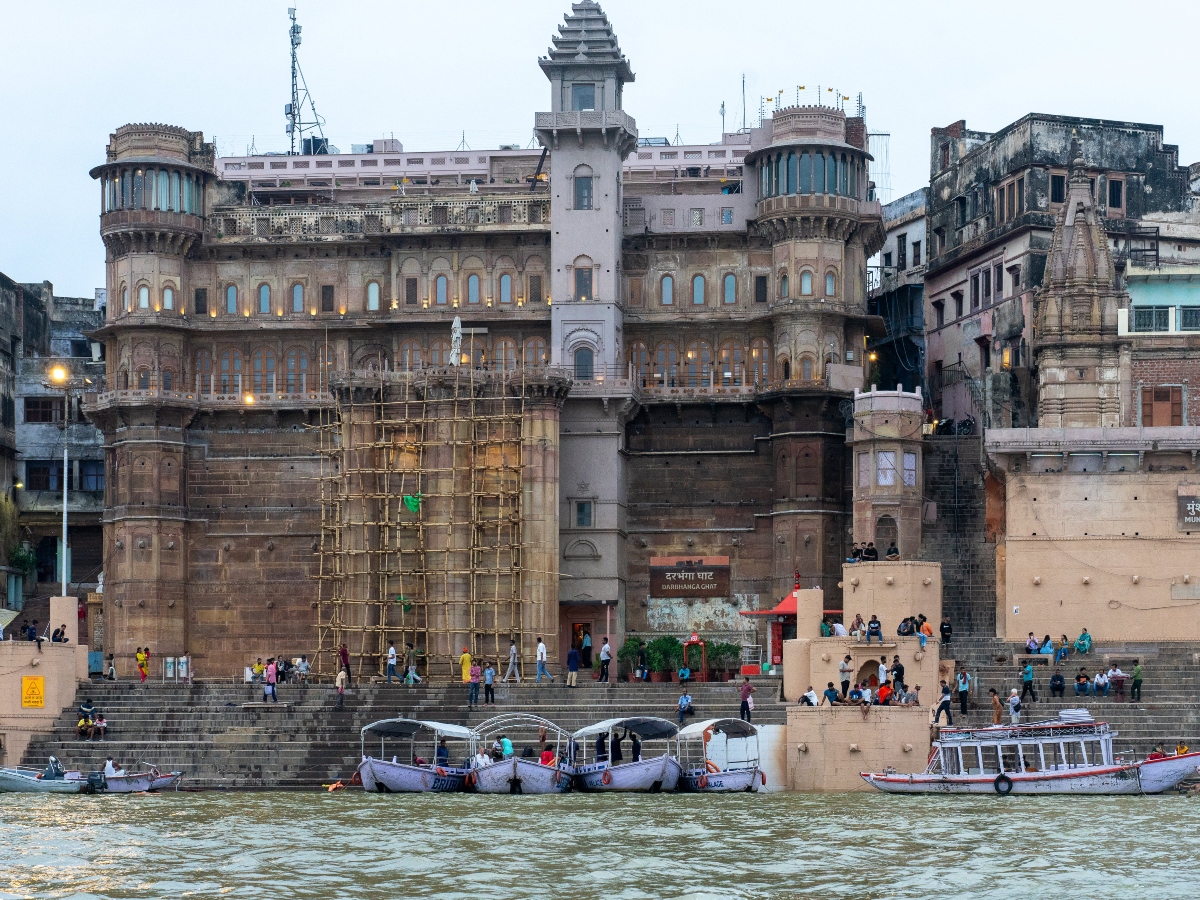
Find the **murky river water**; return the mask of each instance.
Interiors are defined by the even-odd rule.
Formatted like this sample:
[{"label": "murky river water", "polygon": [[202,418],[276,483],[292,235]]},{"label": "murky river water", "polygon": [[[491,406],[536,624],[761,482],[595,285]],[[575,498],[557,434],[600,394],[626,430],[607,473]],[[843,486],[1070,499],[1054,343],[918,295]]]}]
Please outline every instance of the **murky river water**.
[{"label": "murky river water", "polygon": [[399,796],[343,792],[338,794],[256,793],[79,798],[0,795],[0,898],[156,898],[163,897],[338,898],[510,900],[514,898],[749,898],[1100,897],[1106,899],[1195,897],[1200,883],[1200,798],[918,798],[865,794],[818,796],[780,794],[719,797],[565,795],[561,797]]}]

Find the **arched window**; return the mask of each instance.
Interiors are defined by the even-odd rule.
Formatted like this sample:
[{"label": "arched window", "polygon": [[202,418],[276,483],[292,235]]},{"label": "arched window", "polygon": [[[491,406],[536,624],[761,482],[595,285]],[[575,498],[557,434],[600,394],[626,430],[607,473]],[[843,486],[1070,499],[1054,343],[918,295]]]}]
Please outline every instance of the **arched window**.
[{"label": "arched window", "polygon": [[252,359],[254,393],[259,394],[274,391],[275,355],[270,349],[259,349],[254,352]]},{"label": "arched window", "polygon": [[131,311],[130,300],[130,295],[128,287],[122,287],[122,305],[125,312]]},{"label": "arched window", "polygon": [[692,282],[693,305],[705,305],[705,280],[703,275],[694,275]]},{"label": "arched window", "polygon": [[379,283],[372,281],[367,284],[367,311],[378,311],[380,304],[380,292]]},{"label": "arched window", "polygon": [[655,372],[655,380],[659,386],[677,387],[678,375],[679,355],[677,346],[672,342],[664,342],[656,347]]},{"label": "arched window", "polygon": [[811,296],[813,293],[812,272],[808,271],[803,271],[801,274],[801,296]]},{"label": "arched window", "polygon": [[751,341],[750,356],[750,367],[751,377],[756,385],[766,385],[769,381],[771,358],[770,344],[763,338],[757,338]]},{"label": "arched window", "polygon": [[712,360],[711,345],[706,341],[699,340],[688,343],[685,355],[686,384],[693,387],[707,385],[710,379]]},{"label": "arched window", "polygon": [[780,363],[781,367],[781,377],[784,382],[791,381],[791,373],[790,360],[783,358]]},{"label": "arched window", "polygon": [[574,195],[574,210],[593,210],[594,180],[591,167],[584,165],[580,165],[573,171]]},{"label": "arched window", "polygon": [[480,281],[479,276],[475,274],[470,274],[467,280],[467,302],[473,304],[478,304],[480,301]]},{"label": "arched window", "polygon": [[826,274],[825,289],[825,294],[827,297],[831,297],[835,296],[836,279],[834,272],[831,271]]},{"label": "arched window", "polygon": [[661,301],[662,305],[673,305],[673,277],[670,275],[664,275],[661,280]]},{"label": "arched window", "polygon": [[501,274],[499,281],[499,303],[510,303],[512,300],[512,277],[508,274]]},{"label": "arched window", "polygon": [[837,169],[836,154],[830,153],[826,159],[826,192],[830,194],[837,194]]},{"label": "arched window", "polygon": [[574,377],[579,380],[589,380],[593,378],[594,353],[591,348],[586,347],[582,347],[575,350],[573,355],[574,363]]},{"label": "arched window", "polygon": [[448,278],[444,275],[440,275],[436,277],[435,286],[435,303],[438,305],[445,305],[448,301]]},{"label": "arched window", "polygon": [[524,365],[528,367],[541,367],[549,364],[549,358],[546,341],[540,337],[532,337],[525,342],[524,353]]},{"label": "arched window", "polygon": [[780,289],[780,294],[782,299],[789,299],[789,283],[787,274],[782,274],[779,279]]},{"label": "arched window", "polygon": [[811,381],[813,377],[813,360],[808,357],[802,357],[801,362],[801,378],[805,381]]},{"label": "arched window", "polygon": [[237,350],[226,350],[221,353],[219,377],[220,383],[220,393],[225,394],[241,390],[242,358],[241,352]]},{"label": "arched window", "polygon": [[423,355],[421,344],[415,340],[404,340],[399,347],[398,362],[400,371],[412,371],[421,368]]},{"label": "arched window", "polygon": [[435,339],[430,346],[430,365],[439,367],[449,365],[450,363],[450,352],[451,348],[450,343],[442,339]]},{"label": "arched window", "polygon": [[225,296],[225,300],[226,314],[232,315],[236,315],[238,311],[237,289],[235,285],[230,285],[226,287]]},{"label": "arched window", "polygon": [[197,392],[202,393],[211,393],[214,387],[211,382],[212,372],[212,359],[211,352],[206,349],[196,350],[195,357],[195,373],[197,380]]},{"label": "arched window", "polygon": [[168,285],[163,289],[163,309],[168,310],[174,310],[174,288]]},{"label": "arched window", "polygon": [[649,373],[649,367],[650,357],[647,345],[640,341],[634,341],[629,346],[629,360],[634,372],[634,376],[642,387],[646,386]]},{"label": "arched window", "polygon": [[304,310],[304,286],[298,283],[293,285],[292,290],[292,313],[302,313]]},{"label": "arched window", "polygon": [[744,371],[744,349],[739,340],[727,340],[721,344],[718,357],[718,374],[720,382],[725,385],[730,385],[741,383]]},{"label": "arched window", "polygon": [[143,285],[138,287],[138,307],[141,309],[149,309],[149,286]]},{"label": "arched window", "polygon": [[496,341],[493,348],[493,363],[496,368],[506,371],[514,370],[517,365],[517,346],[514,340],[505,338]]},{"label": "arched window", "polygon": [[734,304],[736,301],[736,276],[732,273],[728,273],[724,276],[723,283],[723,300],[725,304]]},{"label": "arched window", "polygon": [[259,285],[258,292],[258,312],[261,314],[269,314],[271,311],[270,299],[271,301],[271,293],[269,285],[264,283]]},{"label": "arched window", "polygon": [[301,349],[292,348],[288,351],[286,357],[286,390],[290,393],[308,390],[307,377],[309,360],[307,352]]},{"label": "arched window", "polygon": [[146,368],[138,369],[137,376],[137,390],[149,390],[150,386],[150,371]]},{"label": "arched window", "polygon": [[813,163],[813,193],[825,193],[825,159],[822,153],[818,152],[814,154]]},{"label": "arched window", "polygon": [[174,374],[172,370],[168,369],[164,369],[160,375],[161,385],[161,389],[165,391],[170,391],[174,389],[173,382]]}]

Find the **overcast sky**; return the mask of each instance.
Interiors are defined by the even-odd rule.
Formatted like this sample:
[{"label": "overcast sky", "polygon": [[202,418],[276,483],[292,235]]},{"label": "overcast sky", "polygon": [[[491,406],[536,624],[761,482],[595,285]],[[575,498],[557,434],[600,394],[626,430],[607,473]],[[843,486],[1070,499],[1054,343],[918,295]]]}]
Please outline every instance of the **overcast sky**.
[{"label": "overcast sky", "polygon": [[[929,128],[965,118],[970,128],[993,131],[1031,111],[1163,124],[1184,165],[1200,158],[1200,117],[1195,116],[1196,50],[1184,41],[1193,3],[1060,2],[822,2],[761,0],[752,4],[698,0],[607,0],[603,5],[638,78],[625,91],[625,107],[636,119],[640,134],[705,142],[719,141],[723,101],[728,131],[742,125],[742,75],[746,78],[747,117],[756,122],[759,96],[782,92],[791,102],[798,87],[832,86],[854,99],[862,91],[870,130],[890,133],[891,196],[897,198],[928,183]],[[222,155],[287,149],[282,109],[290,90],[287,0],[206,0],[202,3],[0,0],[0,17],[8,37],[0,57],[0,271],[19,281],[51,280],[60,295],[88,296],[104,284],[103,247],[98,235],[99,189],[86,172],[102,161],[109,132],[127,122],[162,122],[202,131]],[[348,153],[351,145],[394,134],[408,150],[454,149],[464,135],[472,150],[530,141],[534,111],[549,109],[548,83],[536,64],[569,7],[568,0],[440,0],[436,3],[300,0],[301,64],[332,142]]]}]

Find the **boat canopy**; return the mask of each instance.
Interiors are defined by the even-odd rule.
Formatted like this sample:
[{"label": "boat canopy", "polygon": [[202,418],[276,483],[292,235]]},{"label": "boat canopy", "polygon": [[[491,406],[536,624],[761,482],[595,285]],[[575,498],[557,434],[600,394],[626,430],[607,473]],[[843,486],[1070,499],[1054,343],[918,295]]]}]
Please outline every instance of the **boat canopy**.
[{"label": "boat canopy", "polygon": [[752,724],[736,718],[719,718],[693,723],[678,732],[679,739],[701,739],[706,731],[711,730],[712,733],[723,734],[728,738],[745,738],[758,735],[758,728]]},{"label": "boat canopy", "polygon": [[552,721],[536,715],[521,713],[509,713],[495,716],[477,724],[474,729],[479,736],[486,737],[506,729],[511,730],[523,728],[545,728],[549,733],[569,737],[570,733]]},{"label": "boat canopy", "polygon": [[596,723],[579,730],[572,736],[576,739],[584,739],[615,730],[627,730],[633,732],[642,740],[667,739],[674,737],[679,730],[676,724],[668,720],[656,717],[636,717],[613,718]]},{"label": "boat canopy", "polygon": [[431,721],[396,718],[381,720],[365,726],[360,730],[363,739],[369,736],[410,738],[421,730],[429,730],[448,738],[460,740],[478,740],[478,733],[464,726]]}]

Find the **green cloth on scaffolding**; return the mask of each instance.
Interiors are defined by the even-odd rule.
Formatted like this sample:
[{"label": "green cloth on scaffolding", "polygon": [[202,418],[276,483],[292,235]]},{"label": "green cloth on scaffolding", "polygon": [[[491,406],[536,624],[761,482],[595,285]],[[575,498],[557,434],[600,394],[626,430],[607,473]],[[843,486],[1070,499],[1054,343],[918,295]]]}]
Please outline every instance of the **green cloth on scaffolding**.
[{"label": "green cloth on scaffolding", "polygon": [[402,499],[404,504],[410,512],[418,512],[420,508],[420,504],[423,496],[419,494],[413,495],[403,495]]}]

